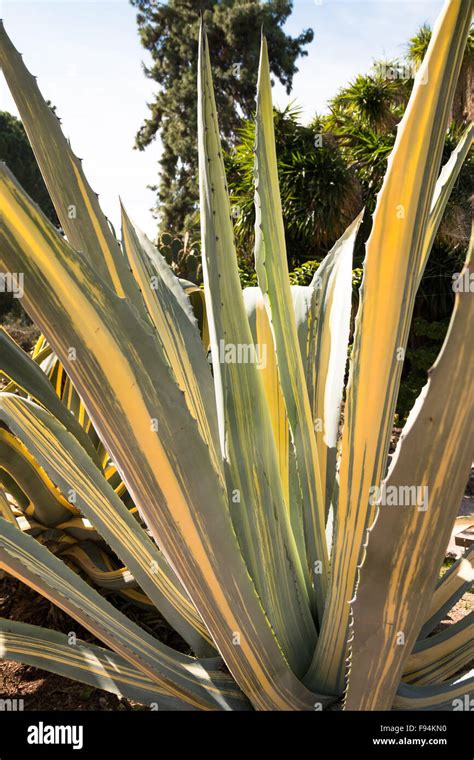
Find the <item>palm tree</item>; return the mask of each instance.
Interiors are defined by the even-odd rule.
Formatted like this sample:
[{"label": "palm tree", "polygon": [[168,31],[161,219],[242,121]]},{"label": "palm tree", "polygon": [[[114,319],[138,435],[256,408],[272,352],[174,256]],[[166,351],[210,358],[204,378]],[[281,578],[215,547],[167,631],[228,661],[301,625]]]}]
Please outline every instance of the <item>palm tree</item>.
[{"label": "palm tree", "polygon": [[[373,73],[359,76],[346,87],[340,90],[330,103],[330,113],[325,119],[325,127],[337,140],[342,154],[349,165],[357,174],[362,184],[365,204],[371,212],[375,204],[375,197],[385,173],[387,159],[393,147],[396,134],[396,126],[401,119],[409,94],[409,87],[406,80],[397,68],[398,64],[393,62],[385,64],[381,62],[374,67]],[[386,75],[387,71],[394,72],[391,76]]]},{"label": "palm tree", "polygon": [[348,87],[341,89],[332,102],[332,108],[336,113],[342,110],[349,118],[353,117],[376,133],[386,132],[392,129],[397,122],[396,109],[405,99],[404,90],[399,79],[391,79],[383,76],[377,72],[372,75],[359,75]]},{"label": "palm tree", "polygon": [[[466,47],[465,52],[452,107],[452,120],[459,126],[466,122],[474,120],[474,31],[471,29]],[[408,45],[408,57],[416,66],[420,65],[426,53],[431,37],[432,32],[429,24],[423,24],[418,31],[411,39]]]},{"label": "palm tree", "polygon": [[[348,167],[335,138],[325,131],[324,120],[316,117],[309,125],[302,125],[300,110],[291,104],[283,110],[275,109],[275,133],[277,148],[279,178],[288,256],[291,268],[309,260],[322,259],[338,238],[362,208],[362,195],[360,183],[354,170]],[[255,132],[253,120],[246,120],[239,134],[239,143],[227,157],[227,172],[235,222],[234,226],[240,261],[251,261],[253,257],[254,207],[253,175]]]},{"label": "palm tree", "polygon": [[[369,211],[373,211],[386,168],[386,162],[396,139],[396,125],[400,122],[413,85],[413,70],[419,67],[431,39],[431,29],[425,24],[409,42],[408,60],[382,61],[375,64],[373,73],[360,77],[340,91],[330,104],[331,111],[325,120],[325,127],[336,136],[342,154],[350,167],[356,171],[364,190],[364,203]],[[470,234],[474,188],[474,154],[467,159],[455,185],[431,254],[428,265],[416,297],[415,316],[409,339],[398,411],[402,418],[411,407],[426,379],[426,372],[440,347],[448,324],[453,302],[452,274],[461,269]],[[452,109],[452,119],[446,136],[443,163],[445,163],[461,137],[466,121],[473,118],[473,60],[474,40],[471,32],[465,55]],[[360,265],[364,255],[364,243],[370,232],[372,222],[371,215],[366,214],[355,249],[355,264]]]}]

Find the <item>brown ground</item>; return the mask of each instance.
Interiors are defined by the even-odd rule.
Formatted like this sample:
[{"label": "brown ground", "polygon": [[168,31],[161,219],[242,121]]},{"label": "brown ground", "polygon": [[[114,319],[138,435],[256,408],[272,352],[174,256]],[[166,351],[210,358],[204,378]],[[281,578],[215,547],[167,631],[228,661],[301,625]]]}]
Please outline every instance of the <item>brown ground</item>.
[{"label": "brown ground", "polygon": [[24,319],[20,318],[11,318],[2,325],[8,332],[13,339],[27,352],[31,351],[40,335],[40,331],[35,326]]},{"label": "brown ground", "polygon": [[[129,700],[119,698],[115,695],[30,666],[11,661],[0,660],[0,699],[11,698],[24,699],[24,709],[29,710],[124,710],[143,709],[139,705]],[[0,617],[17,620],[67,633],[74,631],[79,639],[104,646],[86,630],[62,611],[24,584],[8,575],[0,579]],[[178,651],[190,652],[185,643],[157,613],[138,610],[113,594],[110,600],[138,624]]]},{"label": "brown ground", "polygon": [[0,662],[0,698],[9,698],[24,699],[24,709],[31,711],[46,711],[50,710],[61,711],[102,711],[133,710],[132,704],[124,699],[120,699],[115,695],[41,670],[34,667],[25,666],[11,661]]},{"label": "brown ground", "polygon": [[[23,698],[25,709],[30,710],[106,710],[131,709],[125,700],[120,700],[117,696],[30,666],[11,661],[0,661],[0,698]],[[94,641],[93,637],[59,609],[24,584],[6,575],[0,582],[0,616],[50,628],[64,632],[75,631],[78,637],[86,641]]]}]

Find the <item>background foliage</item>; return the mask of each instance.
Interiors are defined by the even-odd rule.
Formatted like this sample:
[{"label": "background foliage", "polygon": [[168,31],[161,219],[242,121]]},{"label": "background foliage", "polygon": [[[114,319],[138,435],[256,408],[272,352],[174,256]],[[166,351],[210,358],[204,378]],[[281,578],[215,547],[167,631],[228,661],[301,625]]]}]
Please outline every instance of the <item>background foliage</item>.
[{"label": "background foliage", "polygon": [[[137,147],[144,149],[160,133],[164,148],[160,169],[161,185],[156,187],[160,224],[156,245],[179,277],[202,284],[197,196],[195,128],[196,116],[195,94],[197,55],[196,5],[204,14],[214,61],[216,95],[222,131],[242,287],[257,284],[253,261],[254,233],[253,165],[254,155],[254,91],[262,22],[267,34],[273,75],[290,91],[298,57],[306,54],[304,48],[313,38],[313,30],[305,30],[296,38],[287,37],[282,28],[292,9],[292,2],[277,0],[267,2],[230,0],[189,2],[176,0],[160,5],[146,0],[132,0],[138,11],[137,19],[142,44],[151,53],[153,65],[144,72],[161,87],[137,136]],[[376,198],[410,93],[414,74],[428,47],[432,32],[426,24],[409,40],[404,58],[376,62],[371,72],[359,75],[332,98],[328,115],[314,117],[308,125],[302,122],[300,109],[294,102],[282,110],[275,109],[275,130],[286,242],[292,284],[307,285],[327,252],[363,206],[367,209],[355,247],[355,294],[357,289]],[[460,271],[468,244],[474,192],[474,156],[471,150],[453,190],[416,299],[415,318],[408,343],[401,390],[397,412],[403,421],[426,379],[426,372],[442,343],[453,304],[452,274]],[[20,120],[3,111],[0,115],[0,155],[47,216],[57,225],[57,218]],[[457,86],[442,160],[444,164],[459,139],[464,125],[474,117],[473,73],[474,67],[474,33],[470,33]],[[29,321],[17,300],[5,293],[0,308],[22,322]],[[236,50],[244,51],[237,61]]]},{"label": "background foliage", "polygon": [[[23,126],[20,120],[8,112],[0,111],[0,160],[6,163],[30,196],[40,207],[45,214],[55,225],[59,226],[58,219]],[[9,314],[22,322],[28,319],[25,314],[18,299],[14,298],[11,293],[2,293],[0,301],[0,317]]]},{"label": "background foliage", "polygon": [[137,134],[136,145],[141,151],[152,142],[159,132],[163,147],[160,163],[160,179],[156,186],[157,196],[156,211],[159,217],[161,231],[182,235],[189,224],[197,205],[196,103],[195,98],[197,71],[197,14],[203,13],[214,63],[213,70],[217,105],[224,143],[228,147],[232,145],[243,117],[251,117],[255,104],[256,73],[258,65],[261,30],[263,25],[269,46],[272,73],[290,93],[298,57],[306,55],[304,47],[314,39],[312,29],[304,30],[296,39],[288,35],[282,29],[292,10],[293,0],[191,0],[170,0],[166,3],[157,3],[152,0],[130,0],[138,10],[137,21],[142,44],[151,54],[152,64],[144,67],[145,74],[160,86],[154,99],[149,105],[150,113]]}]

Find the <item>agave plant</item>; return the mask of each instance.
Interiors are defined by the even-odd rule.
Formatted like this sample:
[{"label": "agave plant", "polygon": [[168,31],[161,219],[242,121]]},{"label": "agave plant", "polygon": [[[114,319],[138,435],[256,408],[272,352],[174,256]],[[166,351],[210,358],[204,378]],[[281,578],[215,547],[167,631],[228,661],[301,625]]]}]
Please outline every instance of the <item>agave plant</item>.
[{"label": "agave plant", "polygon": [[[472,657],[472,616],[432,636],[433,629],[466,590],[472,551],[439,580],[439,571],[472,461],[473,371],[468,338],[474,307],[469,288],[459,288],[448,336],[387,471],[389,440],[414,299],[448,196],[474,136],[472,124],[438,177],[445,131],[470,21],[469,2],[447,0],[397,135],[368,241],[348,381],[345,388],[352,286],[352,251],[362,212],[320,265],[310,286],[290,288],[279,194],[267,46],[262,38],[256,117],[255,182],[257,287],[241,292],[205,31],[201,29],[198,80],[198,145],[205,310],[199,330],[186,290],[153,246],[122,211],[122,245],[117,242],[58,123],[2,28],[0,42],[1,63],[67,238],[57,232],[3,166],[0,173],[0,190],[4,221],[0,256],[6,273],[24,275],[24,307],[45,336],[30,358],[3,334],[1,368],[11,381],[0,397],[1,440],[0,566],[51,600],[91,632],[105,647],[67,639],[63,634],[14,621],[0,620],[1,656],[39,666],[162,709],[241,710],[320,710],[341,699],[346,709],[455,709],[473,689],[473,673],[458,677]],[[190,646],[190,655],[175,651],[131,621],[69,565],[73,561],[104,586],[109,571],[121,590],[127,584],[156,608]],[[375,486],[381,493],[416,487],[429,490],[428,508],[392,506],[372,497]],[[64,537],[64,557],[45,546],[45,530]],[[105,567],[106,546],[123,565]],[[469,281],[469,258],[460,283]],[[344,422],[340,439],[342,398]]]}]

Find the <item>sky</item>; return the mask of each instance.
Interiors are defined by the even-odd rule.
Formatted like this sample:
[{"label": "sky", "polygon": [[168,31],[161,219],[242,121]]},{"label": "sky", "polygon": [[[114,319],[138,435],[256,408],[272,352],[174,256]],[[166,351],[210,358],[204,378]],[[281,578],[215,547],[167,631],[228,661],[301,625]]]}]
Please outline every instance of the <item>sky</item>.
[{"label": "sky", "polygon": [[[142,152],[133,149],[134,137],[148,111],[146,104],[152,100],[156,85],[143,75],[142,62],[149,62],[148,53],[140,45],[136,22],[136,11],[127,0],[0,0],[0,16],[13,43],[22,54],[27,67],[37,78],[42,94],[55,105],[65,133],[77,155],[83,159],[83,168],[93,189],[99,193],[102,208],[118,231],[120,196],[130,216],[152,239],[156,233],[156,223],[150,210],[154,204],[154,193],[146,187],[157,182],[160,147],[159,140]],[[424,21],[433,25],[443,5],[442,0],[295,0],[293,12],[286,25],[286,32],[296,37],[304,28],[313,28],[316,37],[308,49],[308,56],[299,60],[292,93],[289,97],[278,83],[274,89],[274,101],[278,107],[283,107],[294,99],[302,109],[304,121],[327,110],[327,100],[358,74],[369,71],[375,59],[401,57],[409,39]],[[18,114],[0,71],[0,109]]]}]

